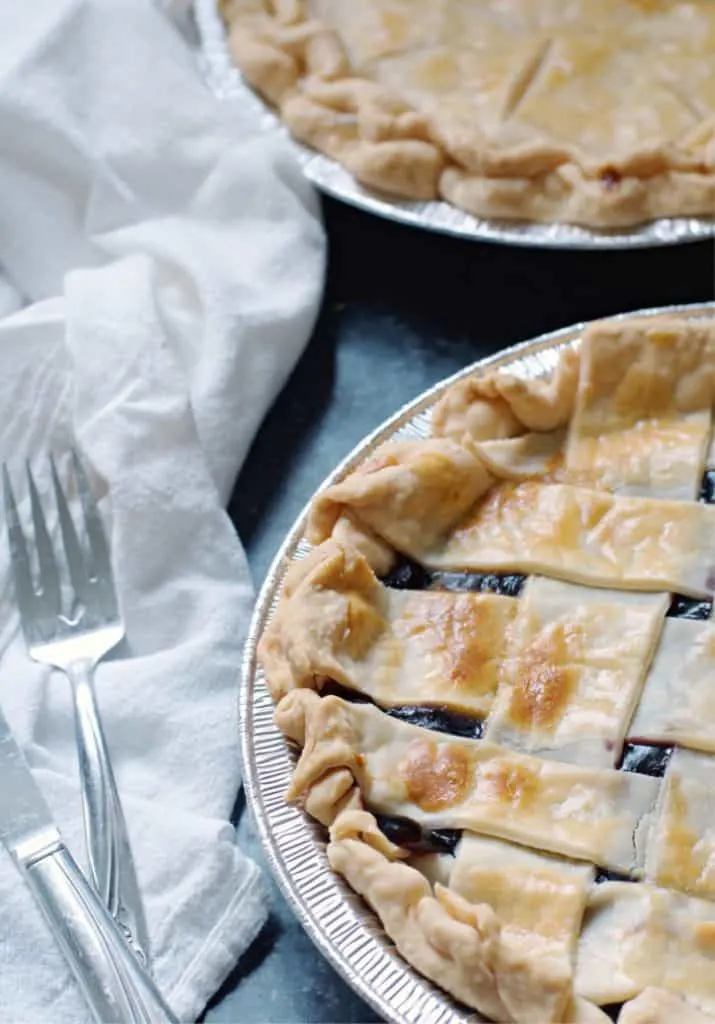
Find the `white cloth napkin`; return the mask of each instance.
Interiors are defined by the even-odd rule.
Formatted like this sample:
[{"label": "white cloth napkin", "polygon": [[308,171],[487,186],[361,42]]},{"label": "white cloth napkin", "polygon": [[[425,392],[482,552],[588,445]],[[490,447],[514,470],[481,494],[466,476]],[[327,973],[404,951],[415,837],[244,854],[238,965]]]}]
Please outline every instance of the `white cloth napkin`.
[{"label": "white cloth napkin", "polygon": [[[84,456],[110,538],[128,641],[96,673],[99,700],[143,888],[157,981],[180,1018],[194,1018],[258,931],[267,908],[259,870],[237,849],[228,819],[237,791],[237,692],[242,644],[253,597],[245,559],[223,506],[255,430],[304,346],[316,313],[322,283],[324,243],[314,197],[277,138],[253,137],[207,92],[194,55],[163,12],[146,0],[1,0],[0,16],[0,263],[11,284],[0,286],[0,310],[34,303],[0,321],[0,458],[9,464],[26,522],[29,518],[22,460],[32,458],[42,493],[51,503],[45,453],[53,448],[68,475],[67,451],[75,440]],[[14,603],[4,527],[0,531],[0,701],[73,852],[85,864],[69,685],[62,676],[28,660]],[[36,907],[4,851],[0,849],[0,1018],[4,1023],[88,1020],[81,996]]]}]

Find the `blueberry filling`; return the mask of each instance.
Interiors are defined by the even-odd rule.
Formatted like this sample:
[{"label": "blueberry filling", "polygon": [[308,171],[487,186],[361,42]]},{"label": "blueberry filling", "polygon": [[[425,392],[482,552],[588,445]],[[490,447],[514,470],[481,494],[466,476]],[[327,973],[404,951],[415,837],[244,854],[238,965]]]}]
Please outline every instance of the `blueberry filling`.
[{"label": "blueberry filling", "polygon": [[[419,705],[410,705],[381,709],[388,715],[409,724],[463,738],[478,739],[482,738],[484,722],[480,718],[441,706]],[[375,704],[369,697],[329,679],[322,687],[321,692],[324,696],[336,696],[349,703],[362,704]]]},{"label": "blueberry filling", "polygon": [[462,832],[456,829],[423,829],[415,822],[410,819],[398,816],[376,815],[377,822],[381,830],[388,839],[394,843],[415,853],[445,853],[452,854],[461,838]]},{"label": "blueberry filling", "polygon": [[431,571],[402,556],[392,570],[382,578],[382,582],[391,589],[432,590],[443,590],[461,592],[488,592],[506,596],[518,597],[527,577],[522,574],[507,574]]},{"label": "blueberry filling", "polygon": [[483,732],[483,721],[470,715],[454,711],[443,707],[421,706],[408,706],[395,708],[385,709],[388,715],[413,725],[470,739],[480,739]]},{"label": "blueberry filling", "polygon": [[598,870],[595,879],[595,883],[598,884],[609,881],[622,882],[630,882],[631,880],[629,876],[607,870]]},{"label": "blueberry filling", "polygon": [[382,578],[382,582],[387,586],[394,589],[401,589],[422,590],[427,589],[430,579],[430,573],[419,564],[406,558],[402,557],[390,572]]},{"label": "blueberry filling", "polygon": [[336,696],[349,703],[362,704],[374,704],[371,698],[360,692],[344,686],[333,680],[328,680],[321,688],[321,695],[326,696]]},{"label": "blueberry filling", "polygon": [[656,777],[663,777],[672,752],[672,747],[667,747],[642,744],[635,742],[630,742],[625,745],[620,767],[621,770]]},{"label": "blueberry filling", "polygon": [[711,504],[715,504],[715,469],[707,469],[704,474],[701,486],[701,491],[699,496],[699,500],[704,503]]},{"label": "blueberry filling", "polygon": [[484,574],[434,571],[431,575],[429,589],[463,592],[488,592],[503,596],[518,597],[522,590],[526,580],[526,576],[521,574],[498,574],[492,573]]},{"label": "blueberry filling", "polygon": [[695,620],[708,620],[712,609],[712,603],[708,601],[698,600],[675,594],[672,598],[671,604],[666,615],[669,617],[681,618]]},{"label": "blueberry filling", "polygon": [[601,1006],[600,1008],[615,1024],[618,1020],[623,1004],[620,1003]]}]

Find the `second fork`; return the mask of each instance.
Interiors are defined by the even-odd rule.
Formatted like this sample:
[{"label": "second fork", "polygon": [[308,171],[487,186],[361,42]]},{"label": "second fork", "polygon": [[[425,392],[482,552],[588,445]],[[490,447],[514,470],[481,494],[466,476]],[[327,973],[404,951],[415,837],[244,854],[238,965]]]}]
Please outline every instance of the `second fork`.
[{"label": "second fork", "polygon": [[91,881],[140,960],[148,967],[149,951],[146,925],[124,818],[101,721],[93,680],[95,666],[125,635],[117,601],[109,552],[99,513],[77,453],[71,453],[75,479],[83,513],[87,547],[81,544],[52,456],[50,466],[67,571],[74,596],[70,604],[63,595],[60,566],[31,469],[27,464],[27,479],[39,576],[37,585],[7,468],[3,466],[4,501],[17,601],[29,655],[37,661],[61,670],[71,680],[86,843]]}]

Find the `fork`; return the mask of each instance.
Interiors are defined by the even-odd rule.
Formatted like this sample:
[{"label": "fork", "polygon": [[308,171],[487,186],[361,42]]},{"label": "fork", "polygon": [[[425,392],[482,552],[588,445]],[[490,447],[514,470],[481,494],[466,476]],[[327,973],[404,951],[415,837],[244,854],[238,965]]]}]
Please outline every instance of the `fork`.
[{"label": "fork", "polygon": [[35,545],[39,570],[39,585],[35,586],[28,548],[7,469],[3,464],[4,502],[17,604],[30,658],[64,672],[71,684],[81,786],[85,839],[92,884],[112,915],[138,959],[148,968],[149,950],[147,931],[128,835],[102,726],[93,681],[94,671],[99,661],[124,638],[124,628],[116,596],[108,546],[99,512],[77,453],[71,454],[89,551],[80,542],[52,455],[50,466],[67,569],[74,595],[70,608],[63,592],[58,561],[29,462],[26,467]]}]

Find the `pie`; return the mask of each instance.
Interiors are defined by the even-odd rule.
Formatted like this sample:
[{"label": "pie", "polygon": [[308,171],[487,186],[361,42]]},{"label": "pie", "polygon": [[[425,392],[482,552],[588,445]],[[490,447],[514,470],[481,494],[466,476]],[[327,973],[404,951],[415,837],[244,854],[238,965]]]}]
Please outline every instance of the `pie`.
[{"label": "pie", "polygon": [[478,217],[573,223],[614,229],[666,216],[715,215],[715,7],[712,0],[308,0],[220,0],[232,54],[246,81],[275,107],[295,138],[339,161],[363,185],[395,197],[414,200],[442,199]]},{"label": "pie", "polygon": [[649,1024],[715,1021],[715,535],[713,408],[715,404],[715,318],[635,317],[590,325],[576,346],[561,347],[545,377],[525,379],[500,370],[460,379],[441,393],[424,437],[386,442],[353,471],[317,495],[308,517],[309,554],[290,565],[276,609],[260,640],[259,655],[280,731],[300,749],[288,797],[329,830],[328,862],[373,909],[402,958],[464,1005],[496,1021]]}]

